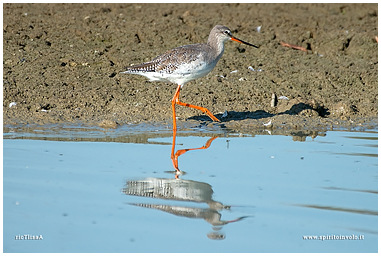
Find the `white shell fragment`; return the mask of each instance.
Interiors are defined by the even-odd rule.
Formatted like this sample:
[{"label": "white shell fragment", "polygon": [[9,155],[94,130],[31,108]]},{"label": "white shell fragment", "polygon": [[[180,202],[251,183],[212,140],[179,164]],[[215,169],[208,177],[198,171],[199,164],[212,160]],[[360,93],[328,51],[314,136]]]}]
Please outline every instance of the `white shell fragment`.
[{"label": "white shell fragment", "polygon": [[239,71],[237,70],[233,70],[235,71],[231,71],[230,73],[237,73]]},{"label": "white shell fragment", "polygon": [[271,125],[271,121],[272,122],[270,118],[270,121],[267,123],[263,123],[264,126],[268,126]]},{"label": "white shell fragment", "polygon": [[281,96],[277,99],[282,100],[289,100],[289,98],[285,96]]},{"label": "white shell fragment", "polygon": [[275,93],[272,93],[271,106],[272,107],[276,107],[277,103],[277,97]]},{"label": "white shell fragment", "polygon": [[264,71],[260,68],[257,69],[259,70],[256,70],[251,66],[250,66],[247,68],[251,71],[255,71],[259,72]]},{"label": "white shell fragment", "polygon": [[258,26],[257,28],[256,26],[256,30],[259,34],[261,30],[261,28],[263,26]]},{"label": "white shell fragment", "polygon": [[16,106],[18,104],[16,102],[12,102],[9,104],[9,108],[13,107],[11,106]]}]

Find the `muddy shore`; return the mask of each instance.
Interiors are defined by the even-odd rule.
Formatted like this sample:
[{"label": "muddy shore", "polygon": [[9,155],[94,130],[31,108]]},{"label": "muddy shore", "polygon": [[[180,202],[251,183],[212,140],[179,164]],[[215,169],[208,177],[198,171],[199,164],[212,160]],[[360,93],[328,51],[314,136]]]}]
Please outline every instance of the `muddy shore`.
[{"label": "muddy shore", "polygon": [[[378,4],[338,4],[3,4],[3,125],[12,125],[71,123],[97,125],[108,127],[133,123],[161,123],[171,125],[172,112],[170,103],[177,85],[158,82],[149,82],[143,77],[119,73],[127,66],[148,61],[170,49],[182,45],[206,42],[211,28],[218,24],[228,26],[236,37],[259,46],[258,49],[233,42],[225,43],[225,53],[213,71],[204,77],[189,83],[181,90],[181,101],[205,107],[223,122],[217,124],[199,111],[184,107],[176,107],[180,124],[227,127],[238,131],[254,129],[268,124],[269,128],[287,127],[297,129],[312,127],[373,127],[377,125],[378,107]],[[281,42],[304,47],[306,51],[284,47]],[[278,100],[276,107],[271,106],[272,94],[277,94]]]}]

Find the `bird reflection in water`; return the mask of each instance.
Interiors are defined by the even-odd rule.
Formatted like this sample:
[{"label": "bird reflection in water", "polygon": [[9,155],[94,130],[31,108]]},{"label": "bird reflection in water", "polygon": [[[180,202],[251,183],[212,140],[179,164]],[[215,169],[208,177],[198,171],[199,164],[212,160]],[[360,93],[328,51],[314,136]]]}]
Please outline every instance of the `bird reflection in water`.
[{"label": "bird reflection in water", "polygon": [[174,130],[171,157],[175,171],[175,178],[171,179],[165,178],[155,178],[149,177],[143,180],[127,180],[125,188],[121,191],[128,195],[145,197],[163,199],[177,201],[184,201],[200,203],[206,203],[208,208],[193,207],[170,205],[143,203],[131,203],[131,205],[160,210],[166,212],[179,216],[197,219],[203,219],[212,225],[213,231],[207,234],[208,238],[216,240],[221,240],[225,238],[224,234],[221,230],[224,225],[242,220],[248,216],[240,217],[236,219],[227,221],[221,219],[221,210],[230,210],[230,206],[226,206],[219,202],[212,200],[213,191],[211,185],[207,183],[196,181],[179,179],[179,176],[185,173],[180,171],[178,164],[178,157],[187,152],[193,150],[200,150],[210,148],[211,144],[217,137],[213,137],[208,140],[204,146],[197,148],[185,149],[177,150],[175,154],[176,131]]}]

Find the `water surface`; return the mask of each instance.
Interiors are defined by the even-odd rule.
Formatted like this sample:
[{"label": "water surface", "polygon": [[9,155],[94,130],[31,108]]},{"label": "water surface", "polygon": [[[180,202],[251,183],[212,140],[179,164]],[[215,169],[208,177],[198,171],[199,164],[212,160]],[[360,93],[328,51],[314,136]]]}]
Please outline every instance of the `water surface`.
[{"label": "water surface", "polygon": [[3,237],[4,252],[291,252],[377,252],[378,198],[377,131],[359,132],[333,131],[322,132],[306,131],[282,132],[276,131],[264,131],[256,135],[238,134],[221,131],[178,132],[175,143],[172,131],[151,129],[144,132],[135,132],[125,127],[120,130],[61,129],[51,132],[35,128],[27,132],[21,132],[16,129],[5,129],[3,144],[4,154],[3,191],[4,220]]}]

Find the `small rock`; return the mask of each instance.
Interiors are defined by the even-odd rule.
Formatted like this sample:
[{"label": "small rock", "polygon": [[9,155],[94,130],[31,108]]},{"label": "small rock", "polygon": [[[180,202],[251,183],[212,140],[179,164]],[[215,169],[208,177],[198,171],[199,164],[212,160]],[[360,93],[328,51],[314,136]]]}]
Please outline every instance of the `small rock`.
[{"label": "small rock", "polygon": [[350,105],[342,101],[341,101],[336,104],[335,104],[331,110],[332,115],[337,117],[346,116],[350,116],[350,115],[355,113],[356,107],[352,105]]},{"label": "small rock", "polygon": [[117,128],[118,124],[114,121],[108,120],[103,120],[102,122],[98,124],[99,127],[109,129],[107,128],[111,128],[113,129]]},{"label": "small rock", "polygon": [[299,114],[300,116],[313,117],[318,117],[319,115],[319,113],[313,109],[306,109],[302,110]]}]

